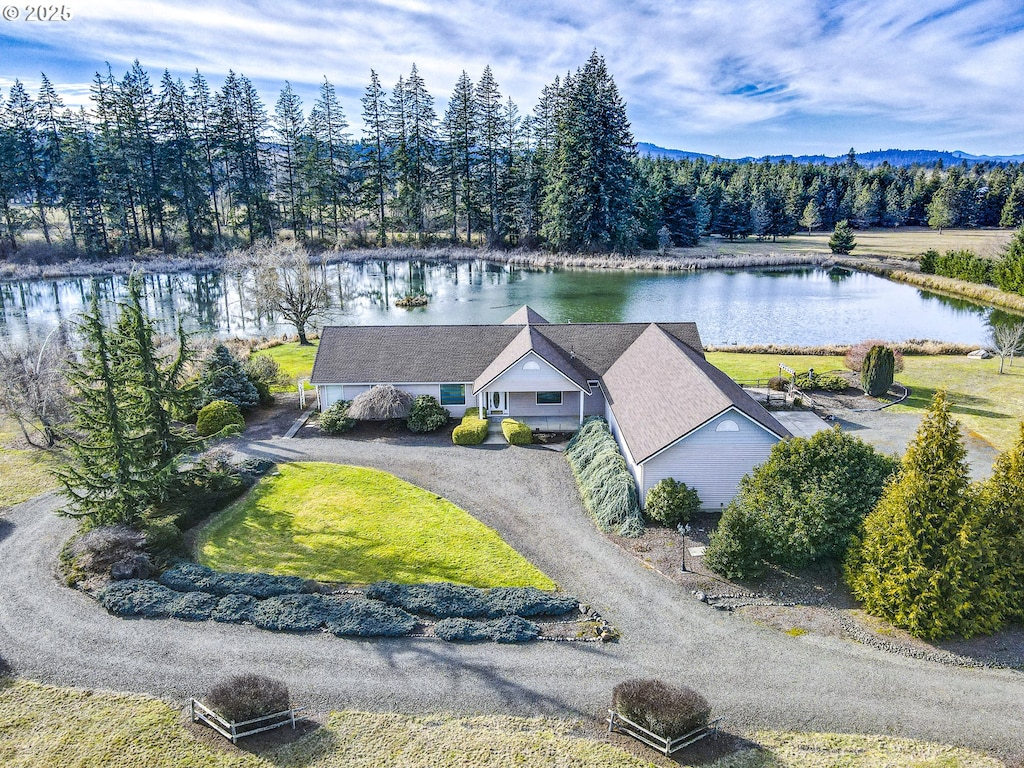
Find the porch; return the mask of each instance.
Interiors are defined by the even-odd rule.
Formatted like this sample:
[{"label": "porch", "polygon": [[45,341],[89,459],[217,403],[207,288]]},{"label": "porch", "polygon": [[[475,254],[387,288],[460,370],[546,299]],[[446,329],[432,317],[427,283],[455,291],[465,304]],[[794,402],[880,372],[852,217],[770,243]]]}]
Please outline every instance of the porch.
[{"label": "porch", "polygon": [[532,431],[549,432],[558,432],[573,433],[579,429],[580,423],[577,416],[560,416],[556,415],[546,416],[514,416],[509,417],[496,415],[488,417],[492,430],[497,429],[500,433],[500,424],[503,418],[512,418],[530,427]]}]

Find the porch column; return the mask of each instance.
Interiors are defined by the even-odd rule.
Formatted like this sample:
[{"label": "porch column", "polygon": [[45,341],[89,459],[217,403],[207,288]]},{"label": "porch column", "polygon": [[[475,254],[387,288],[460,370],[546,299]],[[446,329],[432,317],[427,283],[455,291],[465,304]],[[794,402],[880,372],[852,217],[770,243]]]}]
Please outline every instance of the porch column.
[{"label": "porch column", "polygon": [[484,419],[484,407],[483,402],[484,392],[479,392],[477,396],[478,404],[478,414],[480,419]]},{"label": "porch column", "polygon": [[579,423],[582,427],[584,416],[584,393],[581,389],[579,392]]}]

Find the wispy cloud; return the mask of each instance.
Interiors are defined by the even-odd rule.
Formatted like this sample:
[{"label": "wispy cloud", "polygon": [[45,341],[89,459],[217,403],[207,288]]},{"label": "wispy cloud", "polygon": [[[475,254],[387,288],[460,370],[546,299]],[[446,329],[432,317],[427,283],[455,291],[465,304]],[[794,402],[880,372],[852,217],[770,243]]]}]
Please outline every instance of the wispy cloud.
[{"label": "wispy cloud", "polygon": [[504,2],[500,0],[350,0],[325,6],[296,0],[185,3],[168,0],[92,0],[67,23],[2,22],[0,44],[6,77],[34,82],[40,69],[66,84],[61,93],[84,97],[91,74],[107,61],[120,73],[137,58],[156,76],[165,68],[184,76],[198,68],[215,84],[230,68],[254,78],[271,106],[286,79],[309,101],[325,74],[342,92],[351,122],[358,124],[358,98],[373,67],[388,86],[415,63],[441,104],[463,68],[474,78],[490,63],[504,92],[529,112],[544,84],[580,65],[595,47],[605,56],[629,108],[637,138],[665,145],[732,155],[876,148],[898,143],[992,153],[1022,151],[1018,113],[1011,100],[1024,75],[1024,7],[1016,0],[778,0],[662,0],[588,0]]}]

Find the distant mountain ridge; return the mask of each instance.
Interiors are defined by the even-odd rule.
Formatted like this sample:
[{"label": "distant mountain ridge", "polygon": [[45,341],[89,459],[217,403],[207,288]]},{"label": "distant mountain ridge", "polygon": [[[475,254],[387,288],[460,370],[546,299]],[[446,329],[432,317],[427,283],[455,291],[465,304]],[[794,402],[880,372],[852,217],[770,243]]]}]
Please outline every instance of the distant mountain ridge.
[{"label": "distant mountain ridge", "polygon": [[[857,153],[857,160],[862,166],[875,167],[886,162],[895,167],[903,167],[915,164],[932,165],[941,160],[944,165],[954,165],[965,162],[971,165],[983,162],[1006,163],[1017,163],[1024,162],[1024,154],[1005,156],[979,156],[959,151],[917,150],[888,149]],[[838,156],[814,155],[773,155],[762,157],[720,158],[740,162],[759,162],[767,159],[772,162],[795,162],[805,164],[835,164],[845,162],[847,155],[843,154]],[[664,148],[645,142],[640,142],[636,145],[640,155],[654,157],[666,157],[672,159],[698,159],[714,160],[715,156],[703,153]]]}]

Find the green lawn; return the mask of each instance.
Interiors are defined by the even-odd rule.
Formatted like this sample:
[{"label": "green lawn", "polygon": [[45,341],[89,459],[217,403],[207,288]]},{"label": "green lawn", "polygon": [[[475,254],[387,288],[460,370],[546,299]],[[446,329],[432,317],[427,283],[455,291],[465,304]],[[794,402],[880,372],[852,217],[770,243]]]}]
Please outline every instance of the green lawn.
[{"label": "green lawn", "polygon": [[[911,388],[911,397],[903,404],[892,407],[898,411],[920,411],[927,407],[933,394],[939,389],[945,389],[951,402],[953,414],[971,431],[1001,450],[1011,448],[1019,433],[1019,421],[1024,418],[1024,360],[1011,367],[1007,364],[1003,375],[998,374],[999,359],[977,360],[959,356],[909,356],[905,358],[905,370],[895,376],[897,381]],[[736,380],[749,380],[778,374],[778,363],[783,362],[800,371],[813,367],[819,371],[843,368],[841,357],[794,355],[781,355],[716,352],[707,354],[707,359]]]},{"label": "green lawn", "polygon": [[[179,707],[142,695],[68,689],[0,678],[0,764],[8,768],[195,768],[313,768],[391,766],[406,768],[488,768],[513,764],[522,768],[632,768],[685,765],[663,759],[645,748],[643,760],[611,744],[581,735],[590,729],[580,722],[547,718],[480,717],[462,718],[439,714],[416,717],[389,713],[333,712],[321,728],[295,742],[255,754],[207,734],[201,739],[182,722]],[[925,768],[999,768],[1005,764],[970,750],[901,739],[856,735],[761,732],[748,736],[751,748],[703,765],[707,768],[800,768],[902,766]]]},{"label": "green lawn", "polygon": [[312,462],[280,465],[280,475],[264,478],[254,490],[215,519],[202,533],[197,546],[200,562],[215,569],[296,575],[317,580],[362,584],[383,580],[405,583],[448,581],[482,587],[503,586],[531,586],[553,590],[557,585],[504,542],[497,533],[445,499],[387,473],[373,469]]},{"label": "green lawn", "polygon": [[[290,342],[265,349],[255,353],[269,356],[277,362],[287,382],[287,384],[273,388],[274,392],[295,391],[297,379],[301,377],[307,378],[311,375],[318,342],[314,341],[309,345],[303,346],[295,342]],[[312,388],[307,381],[306,389]]]},{"label": "green lawn", "polygon": [[0,448],[0,507],[18,504],[42,493],[52,490],[57,487],[49,470],[53,462],[52,454],[36,449],[25,450]]}]

